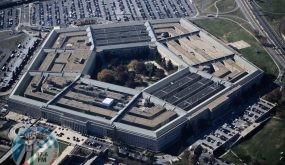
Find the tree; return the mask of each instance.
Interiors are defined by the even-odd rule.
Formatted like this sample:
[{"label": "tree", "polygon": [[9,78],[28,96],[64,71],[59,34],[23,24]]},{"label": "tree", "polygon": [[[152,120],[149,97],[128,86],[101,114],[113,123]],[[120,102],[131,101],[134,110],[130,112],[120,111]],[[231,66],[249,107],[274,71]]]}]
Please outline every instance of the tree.
[{"label": "tree", "polygon": [[154,160],[155,162],[154,153],[150,151],[146,151],[145,155],[148,159],[148,164],[153,164]]},{"label": "tree", "polygon": [[145,73],[146,69],[146,67],[144,63],[143,62],[139,62],[135,65],[134,70],[136,73],[141,74]]},{"label": "tree", "polygon": [[267,41],[267,37],[262,35],[259,37],[259,39],[262,45],[266,46],[268,42]]},{"label": "tree", "polygon": [[127,66],[129,70],[134,71],[136,66],[139,62],[137,60],[133,60],[127,65],[129,66]]},{"label": "tree", "polygon": [[157,63],[161,64],[162,60],[162,58],[160,54],[158,52],[155,56],[155,58],[154,58]]},{"label": "tree", "polygon": [[161,63],[161,64],[165,69],[166,67],[166,62],[165,58],[162,58]]},{"label": "tree", "polygon": [[128,71],[128,68],[127,67],[123,65],[119,65],[118,67],[117,65],[116,72],[124,72]]},{"label": "tree", "polygon": [[155,77],[158,79],[161,79],[165,77],[164,70],[160,69],[157,69],[155,73]]},{"label": "tree", "polygon": [[120,85],[124,85],[127,80],[128,80],[129,76],[128,69],[127,67],[123,65],[120,65],[116,67],[115,71],[115,75],[114,75],[116,80]]},{"label": "tree", "polygon": [[129,80],[132,79],[130,80],[134,80],[136,76],[136,73],[134,71],[130,71],[129,74]]},{"label": "tree", "polygon": [[119,84],[124,85],[129,78],[129,75],[127,71],[123,71],[125,72],[116,72],[115,77]]},{"label": "tree", "polygon": [[260,34],[261,33],[257,30],[253,30],[254,35],[258,38],[259,38]]},{"label": "tree", "polygon": [[149,77],[152,77],[154,75],[155,71],[157,68],[154,64],[150,63],[147,63],[146,66],[146,70]]},{"label": "tree", "polygon": [[171,60],[168,60],[167,65],[167,69],[169,70],[173,70],[174,68],[174,67]]},{"label": "tree", "polygon": [[254,165],[262,165],[262,164],[259,160],[255,159],[254,159],[252,163]]},{"label": "tree", "polygon": [[180,161],[173,164],[176,165],[176,164],[178,165],[178,164],[193,165],[197,164],[198,158],[188,150],[186,150],[183,154]]},{"label": "tree", "polygon": [[191,154],[192,153],[188,150],[184,151],[184,152],[182,156],[182,158],[184,158],[188,160]]},{"label": "tree", "polygon": [[109,66],[110,68],[114,67],[118,67],[116,66],[120,65],[120,60],[118,58],[115,58],[111,59]]},{"label": "tree", "polygon": [[271,102],[277,103],[281,98],[282,97],[282,93],[278,90],[281,90],[278,88],[276,89],[275,89],[269,93],[265,96],[265,99]]},{"label": "tree", "polygon": [[113,83],[115,79],[114,76],[114,72],[111,70],[107,69],[103,69],[102,71],[97,74],[97,79],[100,81],[111,83]]},{"label": "tree", "polygon": [[134,88],[136,85],[135,81],[133,79],[129,79],[125,84],[127,87]]},{"label": "tree", "polygon": [[142,83],[143,85],[143,79],[139,76],[137,76],[135,82],[141,85]]}]

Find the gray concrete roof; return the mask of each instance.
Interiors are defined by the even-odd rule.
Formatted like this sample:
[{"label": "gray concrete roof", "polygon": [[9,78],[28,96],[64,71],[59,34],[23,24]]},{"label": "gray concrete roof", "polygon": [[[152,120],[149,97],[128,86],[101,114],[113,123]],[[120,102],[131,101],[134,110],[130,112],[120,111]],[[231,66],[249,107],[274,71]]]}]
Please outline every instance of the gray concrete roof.
[{"label": "gray concrete roof", "polygon": [[[187,63],[176,54],[168,48],[164,44],[157,41],[155,30],[151,25],[164,24],[170,24],[177,23],[186,28],[181,31],[189,31],[186,36],[188,36],[193,30],[200,35],[203,35],[203,39],[207,40],[211,43],[217,45],[217,48],[224,51],[226,56],[233,54],[232,50],[219,43],[201,29],[197,27],[186,19],[166,19],[164,20],[156,20],[131,22],[120,24],[113,24],[95,25],[76,28],[69,28],[53,30],[41,46],[41,50],[33,61],[32,64],[16,86],[10,96],[11,99],[40,107],[44,107],[50,109],[63,113],[70,114],[86,118],[110,126],[114,126],[121,130],[154,139],[159,137],[168,131],[174,129],[181,124],[187,121],[187,117],[204,108],[210,103],[226,93],[238,83],[244,83],[251,81],[255,77],[263,73],[257,68],[238,55],[233,57],[246,64],[244,65],[253,71],[234,84],[199,70]],[[37,68],[45,58],[45,52],[73,52],[79,49],[85,50],[92,54],[92,59],[97,56],[94,51],[126,48],[142,46],[147,46],[154,43],[155,41],[157,47],[164,56],[172,60],[179,66],[183,66],[181,70],[144,89],[142,93],[136,90],[120,86],[97,81],[87,78],[83,78],[89,71],[93,63],[87,59],[87,64],[84,63],[84,67],[80,71],[72,72],[72,70],[52,71],[44,69],[37,72]],[[104,88],[115,92],[124,93],[134,96],[125,107],[118,111],[112,111],[111,119],[89,114],[59,106],[51,101],[47,104],[33,99],[22,97],[20,88],[25,88],[34,76],[46,77],[51,75],[56,76],[74,76],[73,84],[66,88],[57,95],[52,97],[55,102],[65,97],[76,82],[81,82],[92,85],[99,88]],[[165,85],[170,83],[185,73],[193,73],[211,81],[225,87],[193,107],[188,111],[171,104],[151,94]],[[144,99],[149,97],[151,102],[160,107],[166,108],[169,114],[177,114],[177,117],[159,127],[154,130],[145,129],[127,124],[121,123],[121,120],[128,118],[134,122],[140,120],[141,122],[143,118],[132,119],[128,115],[138,98],[141,94]],[[121,44],[100,46],[96,46],[96,33],[101,31],[105,33],[111,28],[119,30],[123,28],[132,28],[132,26],[144,27],[148,34],[149,40],[135,43]],[[91,42],[91,46],[86,46],[86,41]],[[102,114],[104,108],[100,107]],[[68,40],[75,36],[74,40]],[[61,100],[63,104],[66,100]],[[141,31],[135,28],[135,31]],[[62,38],[58,39],[59,35]],[[51,63],[55,61],[50,60]],[[219,60],[220,57],[215,59]],[[80,36],[77,40],[78,35]]]}]

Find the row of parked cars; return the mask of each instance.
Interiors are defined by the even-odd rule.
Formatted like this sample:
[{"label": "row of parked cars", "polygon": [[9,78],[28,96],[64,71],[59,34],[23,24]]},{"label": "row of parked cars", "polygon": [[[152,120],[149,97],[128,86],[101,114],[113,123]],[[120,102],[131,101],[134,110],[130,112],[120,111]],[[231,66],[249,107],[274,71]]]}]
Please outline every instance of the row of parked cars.
[{"label": "row of parked cars", "polygon": [[19,11],[17,9],[13,8],[9,8],[7,9],[1,10],[0,13],[0,29],[6,29],[14,27],[18,25],[19,21]]},{"label": "row of parked cars", "polygon": [[194,8],[189,0],[179,0],[175,1],[167,0],[117,0],[111,1],[89,0],[59,0],[57,1],[46,1],[34,3],[31,14],[31,23],[35,25],[38,24],[42,26],[69,25],[73,21],[80,19],[89,18],[102,18],[103,20],[114,21],[127,21],[136,20],[159,19],[181,17],[186,17],[194,14]]},{"label": "row of parked cars", "polygon": [[79,19],[92,18],[98,18],[109,21],[125,21],[155,19],[159,19],[181,17],[185,17],[190,16],[195,14],[194,7],[189,0],[179,0],[175,1],[169,0],[116,0],[112,1],[90,0],[59,0],[55,1],[51,0],[47,0],[45,1],[39,1],[35,2],[31,5],[24,5],[25,9],[21,6],[0,10],[0,29],[7,28],[13,28],[19,24],[19,7],[22,10],[29,10],[30,16],[30,21],[31,25],[36,26],[40,25],[44,27],[59,26],[66,26],[70,24],[74,21]]},{"label": "row of parked cars", "polygon": [[22,70],[27,63],[30,59],[31,56],[39,43],[39,42],[40,41],[35,38],[28,38],[27,40],[22,43],[19,43],[17,49],[16,49],[10,54],[8,58],[5,58],[5,62],[1,69],[0,76],[0,91],[5,91],[9,89],[10,89],[11,85],[18,79],[20,74],[21,74]]}]

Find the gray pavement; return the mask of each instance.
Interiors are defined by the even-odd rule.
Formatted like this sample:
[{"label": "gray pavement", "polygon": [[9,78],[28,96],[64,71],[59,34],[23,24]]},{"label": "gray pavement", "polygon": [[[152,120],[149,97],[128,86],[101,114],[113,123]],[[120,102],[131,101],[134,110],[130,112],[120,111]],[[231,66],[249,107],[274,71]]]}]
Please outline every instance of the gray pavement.
[{"label": "gray pavement", "polygon": [[195,5],[189,0],[178,0],[174,1],[168,0],[103,0],[105,1],[97,0],[55,0],[57,1],[49,0],[45,1],[37,1],[33,3],[16,6],[0,10],[0,29],[12,29],[19,25],[18,24],[20,19],[20,25],[38,27],[67,26],[72,22],[79,19],[93,19],[101,21],[103,20],[107,21],[118,22],[139,20],[156,19],[176,18],[185,17],[191,17],[196,15]]}]

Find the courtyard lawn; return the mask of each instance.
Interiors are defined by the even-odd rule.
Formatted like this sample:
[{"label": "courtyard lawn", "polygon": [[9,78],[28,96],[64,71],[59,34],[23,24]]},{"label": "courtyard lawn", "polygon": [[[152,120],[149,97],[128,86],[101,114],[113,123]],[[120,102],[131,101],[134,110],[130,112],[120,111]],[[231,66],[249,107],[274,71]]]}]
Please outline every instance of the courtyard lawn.
[{"label": "courtyard lawn", "polygon": [[59,149],[59,157],[61,155],[63,151],[67,148],[68,144],[64,142],[58,141]]}]

